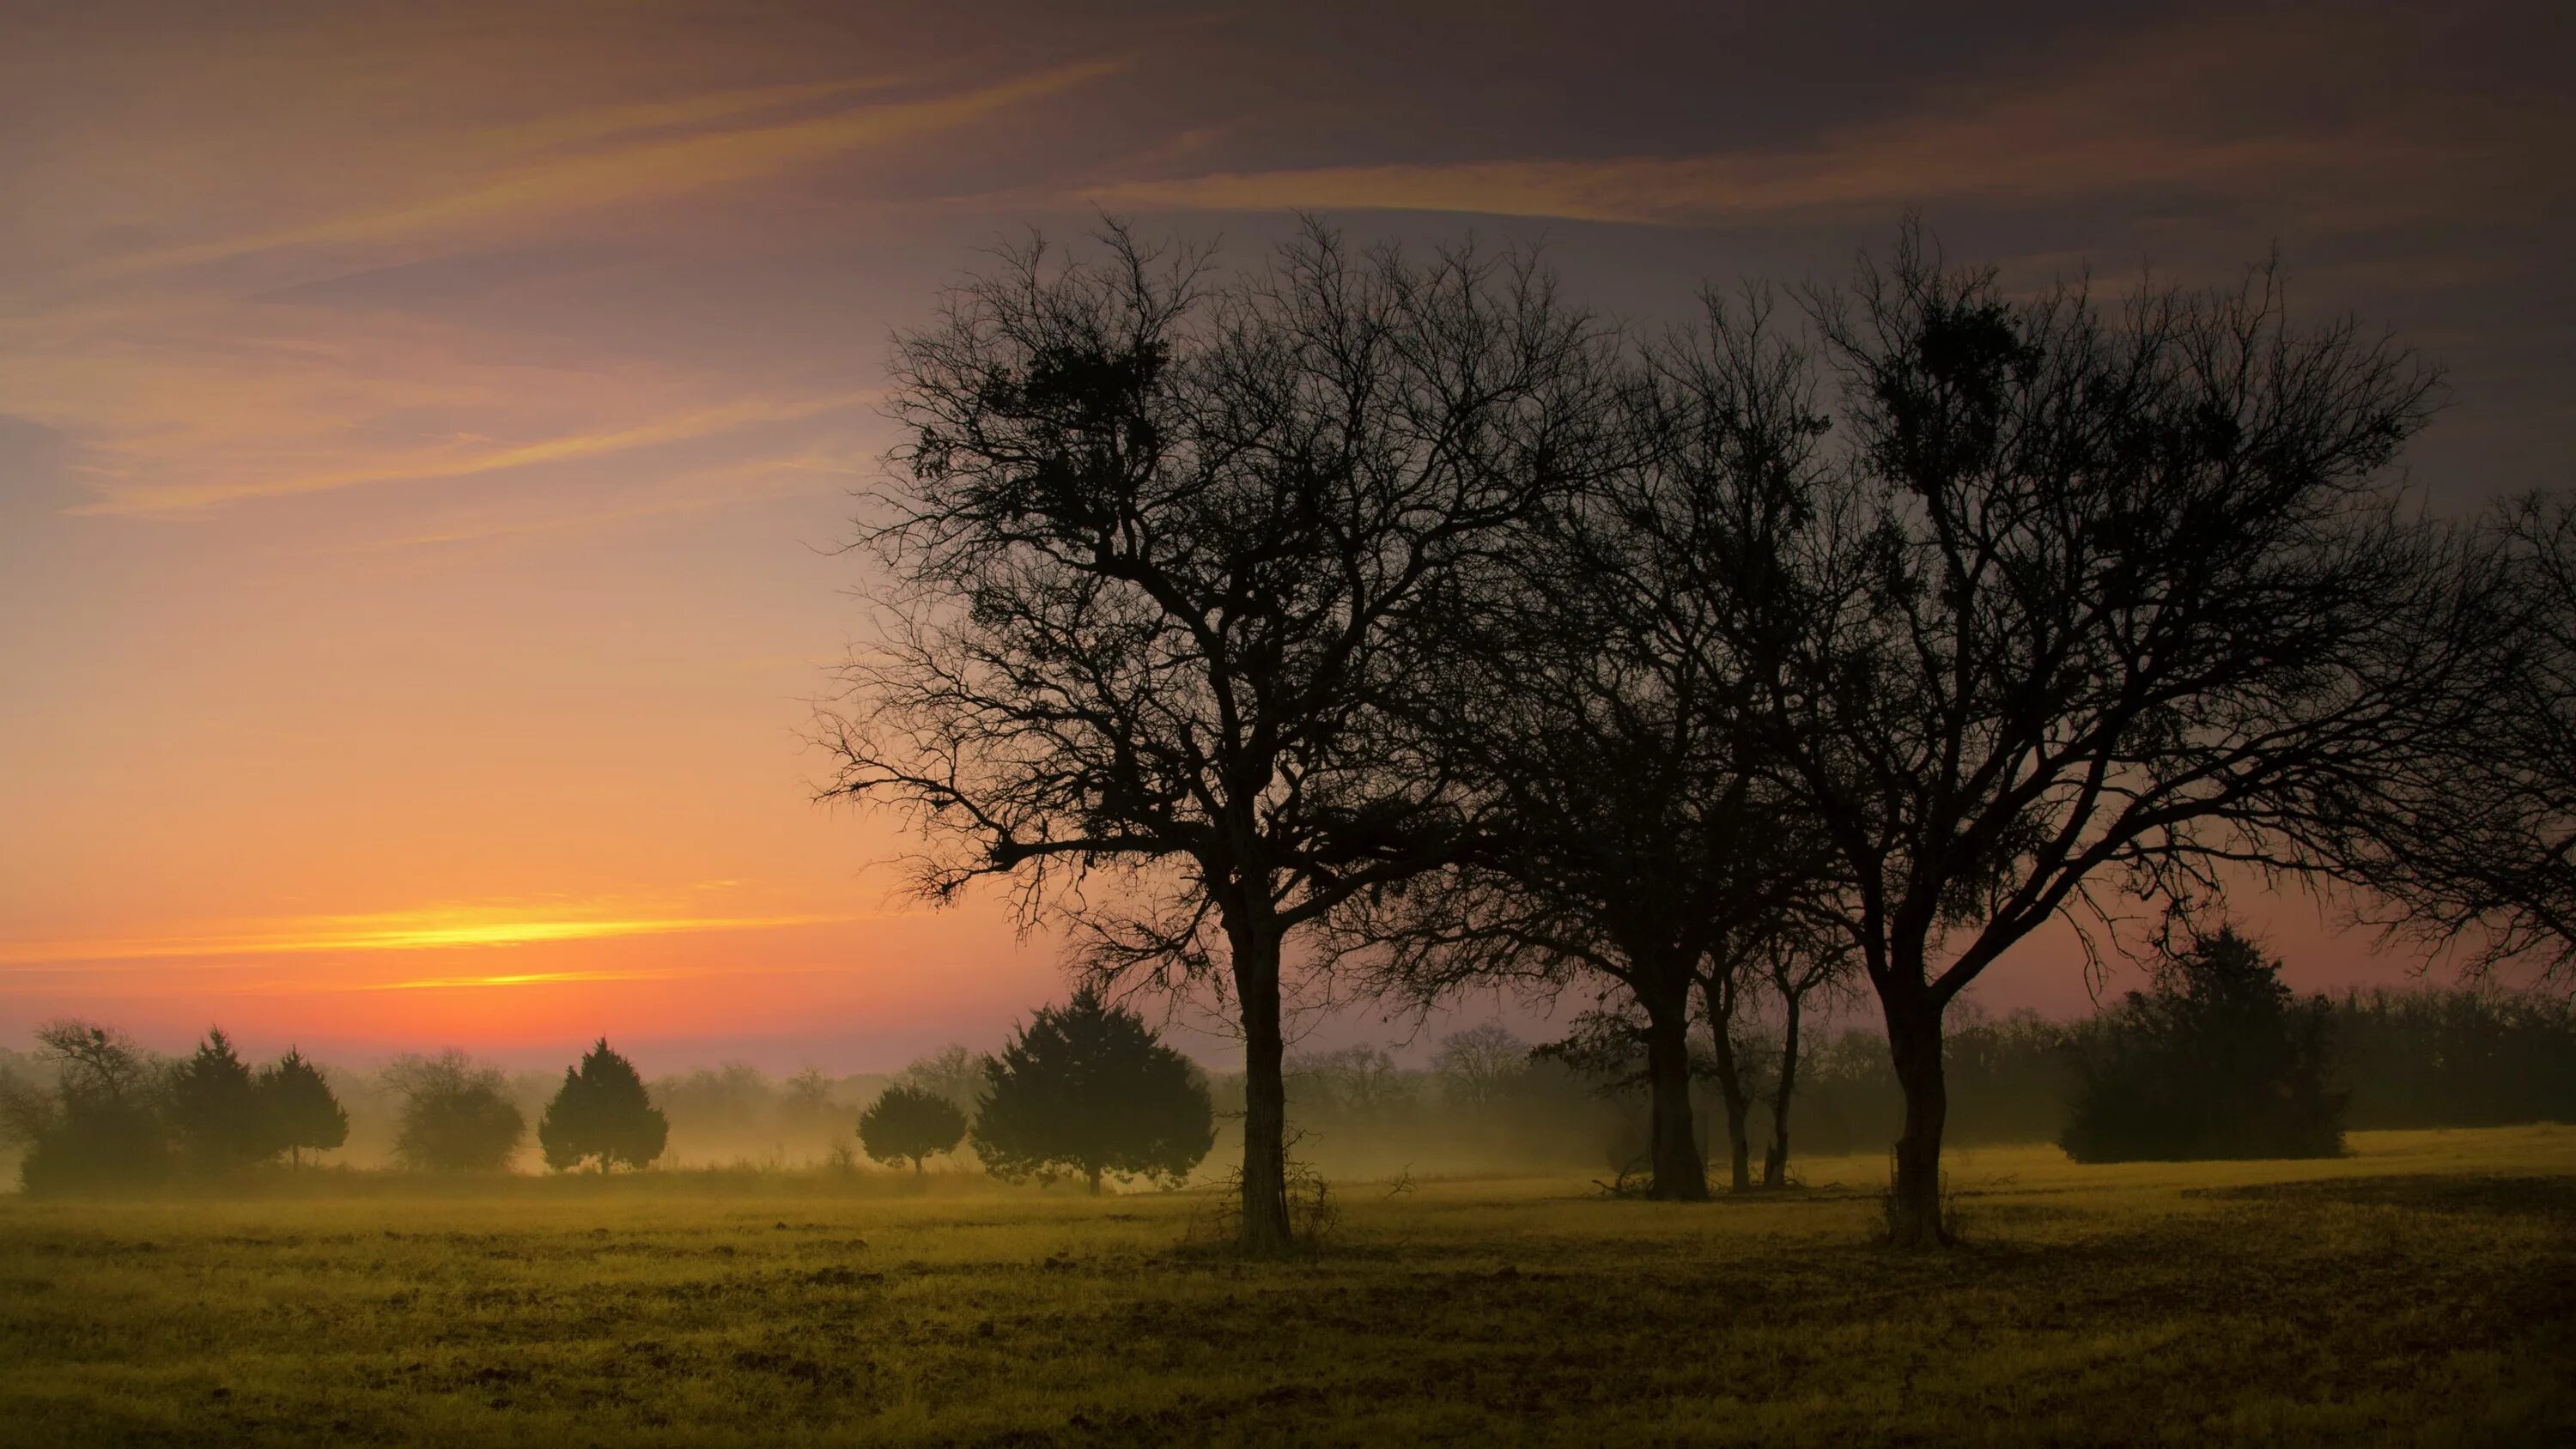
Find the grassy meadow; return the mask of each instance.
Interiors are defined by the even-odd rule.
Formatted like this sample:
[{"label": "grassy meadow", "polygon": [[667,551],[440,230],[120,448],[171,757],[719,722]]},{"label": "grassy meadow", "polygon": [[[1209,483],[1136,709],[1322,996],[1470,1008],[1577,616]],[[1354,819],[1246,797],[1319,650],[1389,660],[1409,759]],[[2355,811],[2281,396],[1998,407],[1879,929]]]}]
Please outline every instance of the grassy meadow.
[{"label": "grassy meadow", "polygon": [[972,1178],[683,1173],[442,1185],[326,1173],[260,1198],[99,1204],[0,1197],[0,1443],[450,1443],[579,1444],[1700,1443],[2543,1444],[2576,1441],[2576,1128],[2358,1133],[2343,1160],[2077,1167],[2051,1148],[1961,1150],[1951,1160],[1965,1247],[1939,1255],[1896,1254],[1872,1244],[1883,1162],[1811,1159],[1794,1194],[1696,1206],[1611,1200],[1578,1179],[1336,1184],[1331,1228],[1318,1252],[1285,1262],[1245,1262],[1217,1248],[1213,1199],[1198,1192],[1101,1197],[1007,1189]]}]

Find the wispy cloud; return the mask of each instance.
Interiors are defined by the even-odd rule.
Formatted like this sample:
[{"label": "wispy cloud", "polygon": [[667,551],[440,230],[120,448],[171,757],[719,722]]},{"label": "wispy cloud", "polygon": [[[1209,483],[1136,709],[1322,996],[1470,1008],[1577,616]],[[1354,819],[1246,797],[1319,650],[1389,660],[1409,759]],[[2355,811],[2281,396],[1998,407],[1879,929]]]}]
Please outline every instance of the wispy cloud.
[{"label": "wispy cloud", "polygon": [[782,110],[829,99],[891,88],[901,83],[899,77],[888,76],[730,89],[660,100],[615,103],[550,115],[522,123],[486,129],[467,139],[499,150],[523,152],[578,145],[647,132],[702,125]]},{"label": "wispy cloud", "polygon": [[[1127,62],[1096,59],[931,99],[880,103],[768,123],[698,131],[528,163],[472,184],[295,226],[143,251],[102,260],[91,270],[101,276],[197,265],[280,249],[367,243],[677,196],[716,185],[771,176],[795,166],[951,129],[1114,74]],[[605,117],[594,114],[559,122],[554,141],[632,132],[642,125],[672,125],[726,119],[752,108],[796,98],[758,92],[665,107],[622,107]]]},{"label": "wispy cloud", "polygon": [[756,501],[844,489],[861,470],[829,459],[801,457],[761,460],[685,474],[661,481],[645,498],[592,508],[475,516],[420,530],[339,545],[333,552],[363,554],[467,544],[587,530],[631,521],[664,518]]},{"label": "wispy cloud", "polygon": [[192,512],[249,500],[315,493],[362,485],[457,478],[603,456],[712,436],[758,425],[797,421],[862,405],[875,395],[863,392],[794,400],[743,400],[631,426],[561,435],[512,446],[472,437],[370,466],[295,476],[216,480],[170,485],[101,484],[102,498],[71,511],[82,514],[126,516]]},{"label": "wispy cloud", "polygon": [[2388,115],[2331,122],[2262,111],[2277,56],[2310,54],[2330,43],[2400,45],[2405,27],[2301,12],[2185,23],[1926,87],[1897,115],[1823,129],[1802,142],[1685,154],[1635,154],[1588,158],[1528,157],[1211,171],[1179,176],[1131,177],[1057,193],[1053,201],[1128,210],[1261,212],[1288,209],[1461,213],[1652,226],[1709,226],[1887,213],[1908,203],[1965,200],[2060,204],[2106,193],[2200,192],[2247,199],[2322,182],[2337,195],[2419,210],[2441,204],[2438,196],[2390,187],[2395,176],[2439,178],[2481,159],[2465,115]]},{"label": "wispy cloud", "polygon": [[2334,142],[2300,140],[2234,142],[2179,149],[2146,138],[2090,138],[1999,153],[1986,140],[1909,136],[1846,143],[1818,150],[1759,156],[1631,157],[1594,160],[1519,159],[1440,165],[1386,165],[1212,174],[1165,180],[1124,182],[1081,190],[1077,199],[1112,209],[1258,212],[1290,209],[1439,212],[1661,226],[1723,224],[1805,213],[1887,209],[1911,201],[1978,196],[2063,198],[2086,190],[2171,182],[2239,181],[2350,159]]}]

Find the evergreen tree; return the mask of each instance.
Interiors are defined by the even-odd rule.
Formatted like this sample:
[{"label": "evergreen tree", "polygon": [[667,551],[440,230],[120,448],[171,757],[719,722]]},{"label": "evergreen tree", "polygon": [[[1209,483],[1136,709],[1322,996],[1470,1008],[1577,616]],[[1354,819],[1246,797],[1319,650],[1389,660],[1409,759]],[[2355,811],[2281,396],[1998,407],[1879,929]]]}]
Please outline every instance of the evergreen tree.
[{"label": "evergreen tree", "polygon": [[271,1125],[251,1069],[240,1060],[225,1033],[211,1028],[195,1053],[174,1070],[168,1084],[167,1111],[183,1161],[197,1170],[219,1174],[273,1158],[283,1147]]},{"label": "evergreen tree", "polygon": [[348,1116],[320,1072],[293,1048],[276,1063],[260,1071],[256,1083],[273,1140],[299,1167],[303,1150],[328,1151],[339,1147],[347,1140]]},{"label": "evergreen tree", "polygon": [[667,1143],[668,1123],[664,1113],[652,1105],[643,1080],[626,1058],[610,1049],[604,1037],[567,1072],[562,1086],[546,1109],[537,1130],[548,1168],[566,1172],[595,1157],[603,1173],[620,1164],[640,1168],[661,1156]]},{"label": "evergreen tree", "polygon": [[1179,1182],[1214,1146],[1213,1108],[1206,1088],[1188,1059],[1160,1042],[1137,1013],[1106,1004],[1095,990],[1085,988],[1061,1008],[1041,1008],[998,1058],[986,1062],[987,1086],[973,1131],[974,1147],[990,1171],[1008,1181],[1066,1170],[1082,1173],[1096,1194],[1105,1172]]},{"label": "evergreen tree", "polygon": [[2061,1146],[2079,1162],[2338,1156],[2343,1150],[2344,1093],[2328,1090],[2331,1005],[2322,998],[2300,1003],[2279,979],[2280,961],[2265,956],[2257,944],[2228,927],[2165,959],[2152,992],[2134,992],[2076,1037],[2078,1087]]},{"label": "evergreen tree", "polygon": [[925,1156],[953,1150],[966,1137],[967,1117],[949,1098],[937,1091],[899,1083],[887,1088],[859,1119],[857,1133],[870,1158],[889,1164],[909,1160],[919,1176]]}]

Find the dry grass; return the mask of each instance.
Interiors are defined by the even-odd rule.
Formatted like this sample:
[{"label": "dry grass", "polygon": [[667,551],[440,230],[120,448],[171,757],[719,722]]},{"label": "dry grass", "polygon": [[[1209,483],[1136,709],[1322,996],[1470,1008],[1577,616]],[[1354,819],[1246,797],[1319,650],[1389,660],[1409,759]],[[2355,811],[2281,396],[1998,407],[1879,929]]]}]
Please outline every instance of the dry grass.
[{"label": "dry grass", "polygon": [[2049,1148],[1960,1152],[1952,1166],[1970,1244],[1934,1257],[1891,1253],[1870,1243],[1883,1164],[1852,1159],[1807,1163],[1808,1191],[1698,1207],[1605,1200],[1575,1181],[1431,1181],[1403,1194],[1348,1184],[1336,1236],[1310,1259],[1250,1264],[1202,1245],[1209,1203],[1191,1194],[1088,1200],[939,1180],[917,1195],[770,1177],[513,1183],[479,1191],[282,1196],[196,1205],[0,1202],[0,1439],[10,1443],[1409,1443],[1413,1442],[2533,1444],[2576,1440],[2576,1128],[2476,1132],[2359,1134],[2343,1160],[2078,1168]]}]

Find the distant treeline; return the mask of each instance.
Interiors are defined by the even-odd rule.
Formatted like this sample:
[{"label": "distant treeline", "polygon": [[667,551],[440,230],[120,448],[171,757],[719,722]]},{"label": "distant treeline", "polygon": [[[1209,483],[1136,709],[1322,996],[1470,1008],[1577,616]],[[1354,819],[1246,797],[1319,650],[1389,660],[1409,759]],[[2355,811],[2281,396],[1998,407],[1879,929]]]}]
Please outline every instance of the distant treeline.
[{"label": "distant treeline", "polygon": [[[1368,1044],[1292,1055],[1287,1066],[1295,1159],[1332,1176],[1375,1177],[1529,1171],[1618,1174],[1646,1153],[1647,1107],[1642,1083],[1603,1083],[1497,1025],[1444,1036],[1425,1065],[1402,1066],[1388,1050]],[[2576,1121],[2576,1005],[2559,998],[2479,990],[2376,989],[2303,1002],[2322,1018],[2327,1083],[2344,1104],[2343,1126],[2354,1129],[2465,1127]],[[985,1082],[984,1056],[955,1045],[895,1073],[834,1077],[812,1068],[781,1078],[739,1061],[651,1079],[648,1096],[669,1125],[659,1167],[859,1168],[858,1119],[893,1086],[950,1100],[968,1117]],[[2087,1049],[2114,1013],[2063,1023],[2025,1011],[1989,1018],[1963,1008],[1947,1043],[1951,1139],[1968,1145],[2057,1141],[2066,1130]],[[1902,1101],[1882,1035],[1864,1026],[1812,1033],[1801,1060],[1790,1129],[1803,1154],[1879,1153],[1902,1128]],[[425,1082],[477,1080],[536,1124],[563,1080],[552,1073],[506,1075],[453,1056],[399,1058],[372,1072],[318,1065],[349,1125],[339,1150],[295,1153],[345,1166],[398,1167],[405,1095]],[[0,1092],[18,1126],[0,1153],[22,1154],[63,1071],[38,1053],[0,1049]],[[1762,1064],[1778,1061],[1777,1043],[1755,1022],[1737,1034],[1751,1092],[1768,1095]],[[1201,1074],[1220,1125],[1242,1108],[1240,1073]],[[196,1058],[158,1059],[132,1046],[134,1080],[178,1078]],[[1715,1085],[1702,1082],[1703,1124],[1720,1121]],[[539,1163],[532,1136],[509,1159],[523,1169]],[[958,1165],[978,1163],[971,1140],[954,1148]],[[1755,1113],[1756,1143],[1767,1137],[1767,1122]]]},{"label": "distant treeline", "polygon": [[921,1174],[928,1159],[970,1150],[982,1171],[1007,1181],[1077,1177],[1097,1193],[1106,1179],[1183,1183],[1213,1144],[1216,1122],[1206,1072],[1170,1048],[1138,1014],[1085,989],[1062,1006],[1043,1007],[992,1057],[952,1046],[875,1083],[864,1102],[838,1097],[833,1080],[810,1068],[781,1082],[741,1063],[649,1083],[603,1036],[557,1077],[507,1075],[458,1051],[398,1057],[370,1074],[327,1070],[292,1050],[271,1065],[245,1061],[218,1027],[187,1058],[163,1058],[109,1025],[65,1019],[38,1027],[33,1054],[0,1050],[0,1146],[29,1193],[108,1193],[225,1185],[318,1162],[442,1174],[504,1173],[524,1167],[531,1146],[547,1171],[600,1173],[686,1165],[672,1153],[675,1137],[727,1167],[857,1169],[859,1155]]},{"label": "distant treeline", "polygon": [[[1494,1170],[1516,1164],[1621,1170],[1645,1153],[1646,1107],[1643,1084],[1605,1089],[1553,1060],[1510,1050],[1508,1033],[1486,1027],[1470,1042],[1454,1036],[1429,1068],[1403,1069],[1385,1052],[1364,1046],[1290,1059],[1290,1122],[1308,1133],[1296,1152],[1332,1171],[1376,1176],[1397,1171]],[[2576,1004],[2557,998],[2485,990],[2375,989],[2300,1002],[2323,1021],[2325,1084],[2343,1103],[2342,1126],[2353,1130],[2576,1123]],[[1958,1010],[1946,1044],[1951,1140],[1964,1144],[2055,1142],[2066,1132],[2088,1054],[2097,1059],[2120,1008],[2087,1019],[2056,1022],[2024,1010],[1995,1018]],[[1902,1130],[1903,1100],[1881,1032],[1851,1025],[1813,1037],[1801,1054],[1790,1134],[1803,1154],[1882,1153]],[[1751,1094],[1767,1098],[1778,1043],[1755,1023],[1737,1037]],[[1722,1116],[1714,1083],[1701,1083],[1699,1121],[1713,1134]],[[1756,1153],[1767,1145],[1767,1122],[1755,1113]]]}]

